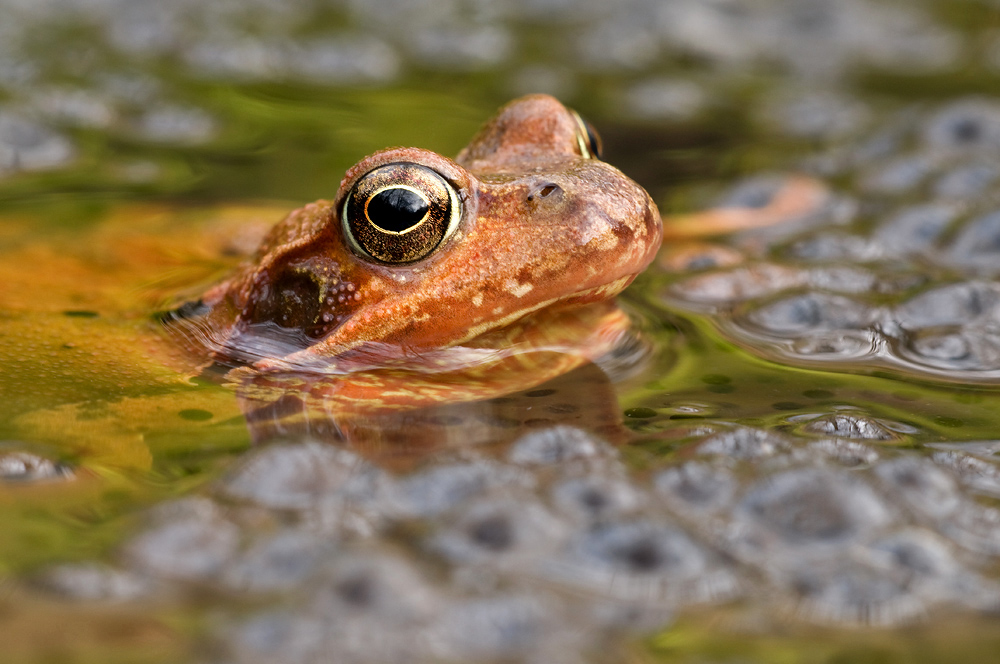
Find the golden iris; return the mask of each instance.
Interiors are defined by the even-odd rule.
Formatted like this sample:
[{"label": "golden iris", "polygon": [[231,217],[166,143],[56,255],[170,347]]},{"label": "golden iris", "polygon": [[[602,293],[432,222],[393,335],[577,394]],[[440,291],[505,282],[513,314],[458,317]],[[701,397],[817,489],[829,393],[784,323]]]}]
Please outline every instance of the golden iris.
[{"label": "golden iris", "polygon": [[456,229],[461,216],[460,201],[455,188],[435,171],[419,164],[408,162],[399,162],[381,166],[370,171],[356,181],[345,200],[342,212],[342,221],[345,234],[355,252],[384,263],[394,264],[414,262],[428,256]]}]

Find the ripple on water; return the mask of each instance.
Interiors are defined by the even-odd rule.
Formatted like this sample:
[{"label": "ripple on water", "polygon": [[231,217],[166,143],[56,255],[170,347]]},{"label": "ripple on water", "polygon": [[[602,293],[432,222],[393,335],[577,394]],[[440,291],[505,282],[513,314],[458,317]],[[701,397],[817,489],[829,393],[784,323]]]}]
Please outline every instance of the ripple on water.
[{"label": "ripple on water", "polygon": [[767,333],[782,337],[792,337],[816,332],[849,331],[864,329],[870,325],[874,317],[873,309],[860,302],[843,296],[816,292],[812,292],[782,298],[749,311],[746,315],[747,322]]}]

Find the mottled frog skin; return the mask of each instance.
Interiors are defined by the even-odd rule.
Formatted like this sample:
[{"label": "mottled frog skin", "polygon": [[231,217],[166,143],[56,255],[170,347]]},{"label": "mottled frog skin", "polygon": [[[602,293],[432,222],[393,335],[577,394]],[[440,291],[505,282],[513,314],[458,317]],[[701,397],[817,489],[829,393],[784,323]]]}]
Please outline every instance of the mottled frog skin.
[{"label": "mottled frog skin", "polygon": [[614,298],[652,261],[661,243],[662,225],[656,205],[642,187],[599,158],[599,140],[582,118],[550,96],[532,95],[512,101],[487,123],[454,161],[420,148],[395,148],[376,152],[348,170],[333,201],[320,200],[294,211],[270,231],[252,259],[195,303],[180,308],[174,316],[187,337],[208,348],[218,362],[247,365],[255,372],[283,371],[345,373],[406,357],[416,362],[438,350],[457,346],[538,313]]}]

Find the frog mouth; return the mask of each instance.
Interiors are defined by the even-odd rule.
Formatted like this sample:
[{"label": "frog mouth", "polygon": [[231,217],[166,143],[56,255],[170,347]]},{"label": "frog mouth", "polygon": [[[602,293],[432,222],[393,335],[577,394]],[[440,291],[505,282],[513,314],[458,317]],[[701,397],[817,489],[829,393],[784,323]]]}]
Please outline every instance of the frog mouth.
[{"label": "frog mouth", "polygon": [[524,317],[558,304],[573,305],[580,305],[588,303],[609,300],[622,291],[631,283],[636,275],[627,275],[609,283],[546,300],[521,309],[516,310],[499,319],[490,321],[469,328],[464,336],[455,343],[463,343],[475,338],[491,330],[505,327]]},{"label": "frog mouth", "polygon": [[[415,348],[405,344],[368,340],[348,345],[329,355],[310,352],[311,348],[337,328],[337,324],[319,327],[314,324],[321,314],[300,309],[297,316],[282,316],[285,309],[276,305],[299,304],[319,297],[314,280],[305,279],[282,283],[289,288],[251,306],[246,317],[235,315],[234,304],[224,299],[211,307],[200,300],[186,303],[159,317],[171,333],[180,338],[185,346],[201,355],[209,355],[216,365],[230,368],[245,367],[257,373],[299,373],[319,375],[341,375],[389,369],[417,373],[448,373],[490,365],[521,354],[537,352],[591,354],[586,348],[596,343],[585,334],[587,314],[563,313],[571,310],[602,309],[582,306],[604,302],[614,309],[613,298],[633,280],[632,274],[608,283],[543,301],[513,311],[505,316],[468,328],[462,336],[442,347]],[[538,329],[554,322],[552,336],[547,341]],[[533,342],[517,338],[533,329]]]}]

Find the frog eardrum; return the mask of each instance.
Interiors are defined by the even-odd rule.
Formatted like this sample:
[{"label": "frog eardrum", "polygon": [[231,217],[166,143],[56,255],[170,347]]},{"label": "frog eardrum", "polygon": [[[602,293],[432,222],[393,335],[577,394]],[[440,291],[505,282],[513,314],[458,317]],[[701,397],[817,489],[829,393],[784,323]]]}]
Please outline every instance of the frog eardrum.
[{"label": "frog eardrum", "polygon": [[360,255],[384,263],[394,264],[414,262],[426,257],[455,231],[461,218],[461,204],[455,188],[434,170],[412,162],[400,162],[383,165],[363,175],[355,182],[346,199],[342,211],[342,222],[345,235],[352,249]]}]

